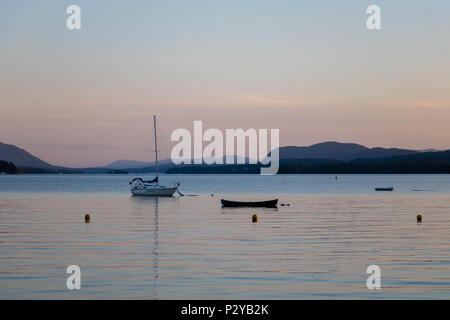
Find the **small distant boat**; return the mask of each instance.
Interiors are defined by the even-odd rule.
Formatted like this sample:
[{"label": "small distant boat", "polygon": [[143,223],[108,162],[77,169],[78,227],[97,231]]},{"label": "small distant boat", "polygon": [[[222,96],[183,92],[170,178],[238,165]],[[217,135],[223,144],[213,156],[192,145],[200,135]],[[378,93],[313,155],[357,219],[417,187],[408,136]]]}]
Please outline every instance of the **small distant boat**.
[{"label": "small distant boat", "polygon": [[395,189],[392,187],[379,187],[374,189],[376,190],[374,191],[392,191]]},{"label": "small distant boat", "polygon": [[225,207],[262,207],[273,208],[277,206],[278,200],[279,199],[269,200],[267,201],[251,202],[231,201],[229,200],[221,199],[222,206]]}]

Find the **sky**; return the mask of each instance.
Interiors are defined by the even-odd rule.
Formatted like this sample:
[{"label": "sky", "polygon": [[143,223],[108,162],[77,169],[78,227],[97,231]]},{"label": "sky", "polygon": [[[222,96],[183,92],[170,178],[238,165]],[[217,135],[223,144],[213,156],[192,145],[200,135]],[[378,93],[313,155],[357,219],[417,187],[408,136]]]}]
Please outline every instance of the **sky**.
[{"label": "sky", "polygon": [[[280,128],[280,145],[308,145],[325,141],[355,142],[371,147],[386,147],[450,149],[450,2],[445,0],[425,1],[407,0],[385,1],[344,0],[340,1],[234,0],[151,1],[53,0],[30,1],[2,0],[0,4],[0,142],[16,145],[53,164],[74,167],[103,165],[118,159],[152,161],[152,115],[158,114],[161,157],[169,157],[171,148],[170,134],[176,128],[193,129],[193,120],[203,120],[203,128],[254,128]],[[68,30],[66,8],[73,3],[81,7],[81,30]],[[381,8],[381,30],[368,30],[366,8],[374,3]]]}]

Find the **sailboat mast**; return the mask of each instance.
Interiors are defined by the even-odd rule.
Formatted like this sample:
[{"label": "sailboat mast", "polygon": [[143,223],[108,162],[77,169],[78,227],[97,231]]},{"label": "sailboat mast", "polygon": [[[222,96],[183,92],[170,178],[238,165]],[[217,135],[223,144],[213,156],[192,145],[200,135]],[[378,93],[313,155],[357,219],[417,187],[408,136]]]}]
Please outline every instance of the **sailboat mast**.
[{"label": "sailboat mast", "polygon": [[[158,147],[157,142],[156,125],[156,115],[153,116],[154,120],[154,133],[155,151],[155,156],[156,174],[156,178],[158,178]],[[157,185],[159,185],[159,181],[157,179]]]}]

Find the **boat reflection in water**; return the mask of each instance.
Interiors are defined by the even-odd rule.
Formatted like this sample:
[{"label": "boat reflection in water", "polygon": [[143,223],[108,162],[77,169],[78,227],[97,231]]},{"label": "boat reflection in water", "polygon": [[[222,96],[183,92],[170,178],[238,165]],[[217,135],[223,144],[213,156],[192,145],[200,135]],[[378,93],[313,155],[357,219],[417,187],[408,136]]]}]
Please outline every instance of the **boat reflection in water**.
[{"label": "boat reflection in water", "polygon": [[150,231],[151,237],[153,243],[151,247],[151,252],[149,252],[151,256],[152,266],[153,271],[151,280],[152,284],[151,287],[152,289],[153,299],[158,299],[158,282],[159,278],[158,271],[159,239],[159,203],[160,199],[157,197],[132,197],[130,198],[135,204],[138,212],[142,212],[142,217],[140,214],[138,218],[139,219],[145,218],[143,219],[151,218],[151,215],[153,215],[153,227]]}]

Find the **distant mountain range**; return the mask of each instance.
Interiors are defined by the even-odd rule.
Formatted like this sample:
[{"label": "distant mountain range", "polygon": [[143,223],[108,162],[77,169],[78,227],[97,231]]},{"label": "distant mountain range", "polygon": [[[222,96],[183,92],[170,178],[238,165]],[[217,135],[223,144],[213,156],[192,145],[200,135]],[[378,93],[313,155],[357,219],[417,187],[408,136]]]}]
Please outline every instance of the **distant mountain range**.
[{"label": "distant mountain range", "polygon": [[[414,150],[394,148],[368,148],[362,145],[352,143],[325,142],[307,146],[287,146],[279,148],[280,160],[280,172],[287,171],[296,173],[314,171],[321,172],[325,170],[319,166],[326,166],[330,170],[353,172],[348,166],[361,169],[361,163],[379,167],[381,163],[393,162],[397,163],[438,162],[450,162],[447,152],[432,149],[420,150]],[[116,169],[124,172],[149,173],[155,170],[155,163],[131,160],[117,160],[103,167],[72,169],[51,165],[26,151],[13,145],[0,143],[0,160],[12,163],[22,172],[43,173],[114,173]],[[175,166],[170,159],[164,159],[159,162],[161,172],[176,173],[196,173],[217,172],[230,173],[242,170],[249,172],[257,169],[260,165],[249,165],[246,157],[246,165],[215,165],[211,166],[199,165],[187,165]]]},{"label": "distant mountain range", "polygon": [[[357,159],[371,159],[413,154],[424,151],[420,150],[413,150],[393,148],[382,148],[378,147],[374,148],[368,148],[362,145],[351,143],[328,142],[324,142],[308,146],[292,146],[280,147],[279,150],[280,159],[283,160],[302,159],[351,161]],[[106,168],[115,169],[140,169],[148,167],[152,167],[156,164],[153,162],[143,162],[131,160],[118,160],[107,165]],[[171,163],[170,159],[166,159],[159,162],[162,165],[170,165]],[[436,151],[438,150],[429,149],[425,151]],[[248,158],[246,158],[244,162],[248,163]]]},{"label": "distant mountain range", "polygon": [[[103,168],[116,169],[141,169],[155,166],[155,162],[146,162],[131,160],[119,160],[112,162]],[[162,159],[164,160],[159,160],[159,166],[176,166],[172,163],[171,159]],[[244,160],[244,162],[248,163],[248,158],[240,158]],[[234,155],[235,163],[236,163],[239,157],[235,156]],[[225,155],[223,158],[223,162],[225,163]]]},{"label": "distant mountain range", "polygon": [[24,150],[13,145],[4,144],[0,142],[0,160],[14,163],[15,166],[20,167],[45,168],[50,168],[55,167],[50,164],[44,161]]},{"label": "distant mountain range", "polygon": [[414,150],[391,148],[388,149],[379,147],[375,148],[368,148],[362,145],[351,143],[328,142],[324,142],[305,147],[291,146],[282,147],[279,149],[280,159],[330,159],[342,161],[349,161],[357,159],[370,159],[413,154],[421,151]]},{"label": "distant mountain range", "polygon": [[[132,160],[118,160],[112,162],[104,167],[104,168],[117,169],[136,169],[155,166],[155,162],[147,162]],[[171,163],[171,159],[165,159],[160,161],[159,160],[159,165],[163,165],[166,164]]]},{"label": "distant mountain range", "polygon": [[77,169],[67,168],[59,166],[54,166],[31,154],[25,150],[13,145],[6,144],[0,142],[0,161],[3,161],[11,163],[16,167],[18,172],[23,173],[84,173]]}]

